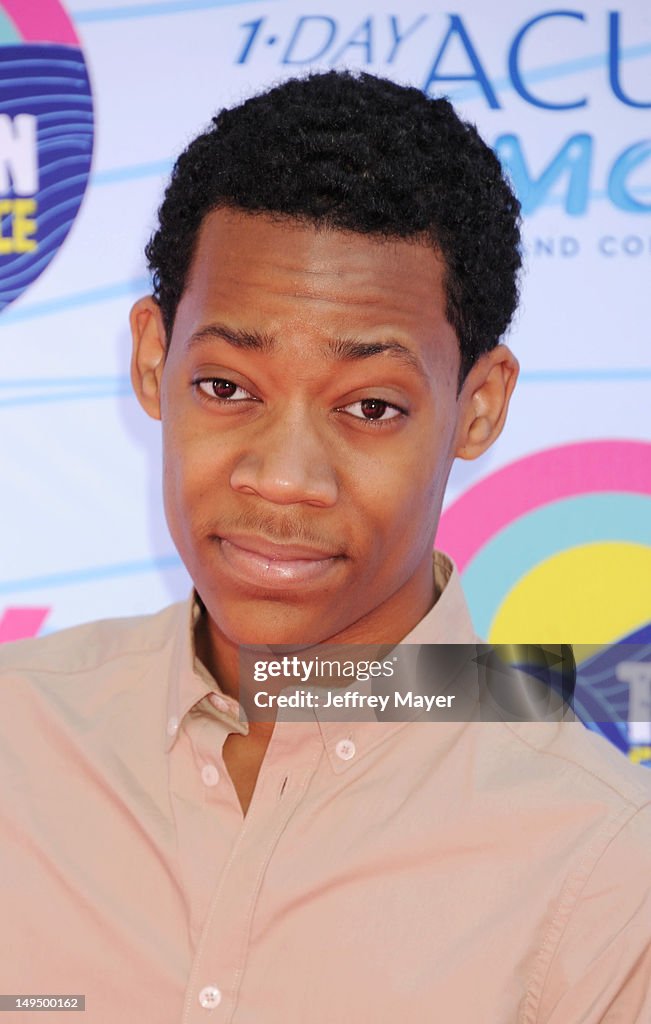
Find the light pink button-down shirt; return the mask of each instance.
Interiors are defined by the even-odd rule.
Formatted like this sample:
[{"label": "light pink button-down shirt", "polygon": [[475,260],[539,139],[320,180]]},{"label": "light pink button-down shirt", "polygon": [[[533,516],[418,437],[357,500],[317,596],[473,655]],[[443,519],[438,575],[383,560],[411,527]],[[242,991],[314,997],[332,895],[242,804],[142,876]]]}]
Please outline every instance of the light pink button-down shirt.
[{"label": "light pink button-down shirt", "polygon": [[[0,909],[2,924],[0,991],[6,994],[85,994],[86,1016],[21,1012],[0,1019],[43,1024],[47,1019],[107,1024],[428,1024],[651,1024],[651,776],[577,723],[334,722],[314,714],[309,722],[277,721],[245,818],[221,756],[229,731],[247,732],[235,705],[194,657],[192,625],[198,608],[192,600],[147,617],[95,623],[1,649],[0,784]],[[456,570],[438,553],[434,567],[444,593],[406,641],[474,643],[475,638]]]}]

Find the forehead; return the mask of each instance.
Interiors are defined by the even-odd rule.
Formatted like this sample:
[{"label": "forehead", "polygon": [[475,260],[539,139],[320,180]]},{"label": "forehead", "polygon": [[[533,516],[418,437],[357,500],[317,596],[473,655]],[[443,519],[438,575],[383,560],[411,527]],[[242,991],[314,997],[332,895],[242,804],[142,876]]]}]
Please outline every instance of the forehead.
[{"label": "forehead", "polygon": [[235,319],[243,326],[256,326],[273,332],[293,321],[327,335],[361,333],[383,329],[402,333],[418,342],[436,336],[456,350],[456,336],[445,316],[444,261],[432,246],[421,240],[384,239],[347,231],[319,227],[293,219],[222,209],[207,215],[200,229],[186,286],[177,313],[175,328],[186,337],[210,318]]}]

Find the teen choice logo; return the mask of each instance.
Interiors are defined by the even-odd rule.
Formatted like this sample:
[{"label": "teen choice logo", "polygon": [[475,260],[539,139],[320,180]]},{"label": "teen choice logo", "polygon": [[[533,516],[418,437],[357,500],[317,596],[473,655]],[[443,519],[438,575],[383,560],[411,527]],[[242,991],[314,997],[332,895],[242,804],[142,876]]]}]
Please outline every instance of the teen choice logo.
[{"label": "teen choice logo", "polygon": [[93,115],[91,91],[86,66],[73,25],[58,0],[0,0],[0,310],[19,296],[45,269],[63,242],[80,207],[89,175],[93,141]]},{"label": "teen choice logo", "polygon": [[577,655],[579,714],[636,759],[651,762],[651,452],[651,444],[639,441],[604,440],[569,444],[535,453],[502,467],[470,488],[442,514],[436,545],[449,553],[459,566],[477,633],[492,644],[572,644]]}]

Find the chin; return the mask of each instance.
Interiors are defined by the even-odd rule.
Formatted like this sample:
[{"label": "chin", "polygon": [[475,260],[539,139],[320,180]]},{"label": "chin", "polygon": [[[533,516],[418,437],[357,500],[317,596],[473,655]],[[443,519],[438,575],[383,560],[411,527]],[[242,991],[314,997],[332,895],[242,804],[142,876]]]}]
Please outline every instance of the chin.
[{"label": "chin", "polygon": [[335,632],[328,629],[324,615],[307,615],[299,609],[288,607],[276,607],[257,609],[249,607],[237,610],[221,607],[207,608],[213,621],[230,643],[240,646],[261,646],[272,647],[289,645],[296,650],[304,649],[325,641]]}]

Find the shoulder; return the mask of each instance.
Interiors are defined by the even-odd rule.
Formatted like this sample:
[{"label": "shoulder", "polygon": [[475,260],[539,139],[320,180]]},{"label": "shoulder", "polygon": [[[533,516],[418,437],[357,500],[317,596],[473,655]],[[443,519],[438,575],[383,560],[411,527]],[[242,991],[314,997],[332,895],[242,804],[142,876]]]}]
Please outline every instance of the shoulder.
[{"label": "shoulder", "polygon": [[536,774],[554,779],[562,784],[564,800],[571,801],[578,798],[581,802],[591,798],[610,806],[614,812],[628,808],[631,814],[651,802],[651,771],[630,761],[606,739],[578,722],[563,721],[555,723],[538,722],[504,723],[504,738],[513,758],[523,765],[529,762],[535,765]]},{"label": "shoulder", "polygon": [[96,672],[108,664],[124,659],[135,659],[162,650],[169,641],[182,614],[185,603],[181,601],[154,614],[99,620],[68,628],[43,637],[0,645],[0,676],[46,677],[69,676]]},{"label": "shoulder", "polygon": [[0,646],[0,764],[14,775],[31,771],[29,764],[60,765],[64,776],[70,767],[70,756],[83,756],[84,760],[110,756],[105,751],[121,749],[140,750],[148,729],[164,734],[165,702],[170,668],[184,615],[184,602],[150,615],[94,621],[39,638]]}]

